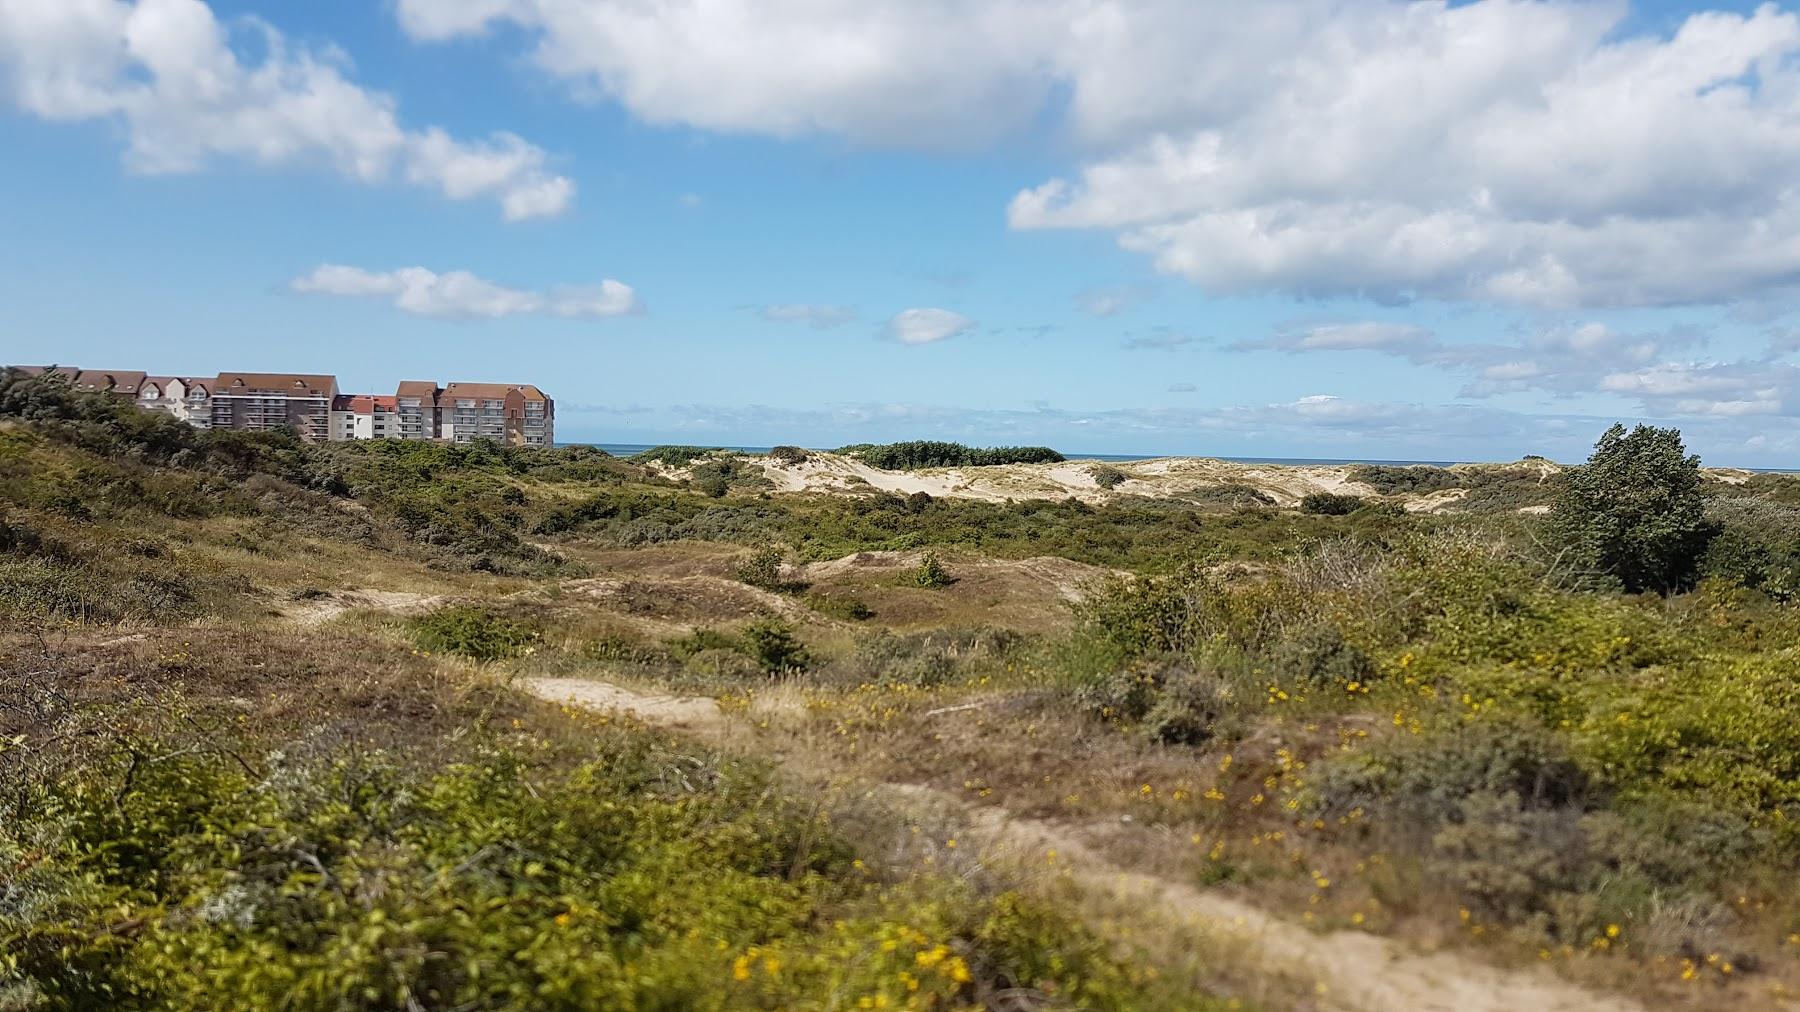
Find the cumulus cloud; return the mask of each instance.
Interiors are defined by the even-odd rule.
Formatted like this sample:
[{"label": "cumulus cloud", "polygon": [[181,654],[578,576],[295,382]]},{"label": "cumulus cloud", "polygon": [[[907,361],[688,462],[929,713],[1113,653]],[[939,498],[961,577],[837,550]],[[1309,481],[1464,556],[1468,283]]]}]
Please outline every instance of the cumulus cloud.
[{"label": "cumulus cloud", "polygon": [[642,312],[642,304],[630,286],[608,278],[593,286],[561,286],[542,293],[505,287],[460,270],[440,273],[419,266],[384,272],[373,272],[351,266],[325,264],[291,283],[292,290],[304,294],[386,299],[403,312],[427,317],[469,319],[541,314],[575,318],[607,317]]},{"label": "cumulus cloud", "polygon": [[236,36],[202,0],[0,0],[0,97],[27,113],[51,121],[103,120],[123,124],[128,167],[143,173],[188,173],[223,157],[272,166],[320,165],[365,184],[403,182],[435,190],[452,200],[495,199],[508,220],[555,216],[568,208],[576,190],[571,180],[547,171],[545,151],[507,132],[476,141],[457,139],[439,128],[409,129],[400,126],[393,98],[352,83],[348,60],[339,50],[292,47],[278,31],[257,19],[240,19]]},{"label": "cumulus cloud", "polygon": [[847,307],[812,304],[776,304],[762,307],[757,314],[769,322],[802,323],[817,329],[825,329],[842,325],[853,321],[856,317],[855,312]]},{"label": "cumulus cloud", "polygon": [[503,23],[530,39],[532,61],[581,95],[615,100],[646,121],[769,135],[834,134],[877,145],[932,147],[1059,123],[1081,154],[1078,169],[1017,193],[1008,210],[1013,227],[1105,229],[1164,271],[1212,291],[1370,296],[1387,302],[1422,297],[1558,307],[1708,303],[1791,289],[1800,266],[1800,17],[1768,4],[1749,15],[1695,12],[1671,35],[1630,34],[1625,3],[1398,0],[1314,0],[1248,5],[1232,0],[812,0],[806,3],[600,4],[579,0],[397,0],[401,26],[422,41],[482,34]]},{"label": "cumulus cloud", "polygon": [[963,334],[975,326],[975,321],[952,311],[936,308],[911,308],[900,312],[888,321],[884,331],[888,337],[906,345],[919,345],[937,342]]}]

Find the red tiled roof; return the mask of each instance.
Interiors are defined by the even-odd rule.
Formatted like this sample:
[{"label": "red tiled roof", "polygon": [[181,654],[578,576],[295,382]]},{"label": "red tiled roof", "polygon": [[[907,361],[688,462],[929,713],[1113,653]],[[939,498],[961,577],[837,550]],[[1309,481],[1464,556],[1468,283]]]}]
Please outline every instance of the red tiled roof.
[{"label": "red tiled roof", "polygon": [[508,394],[517,391],[524,399],[544,401],[549,399],[533,384],[480,383],[450,382],[444,389],[444,397],[454,397],[496,399],[504,399]]},{"label": "red tiled roof", "polygon": [[301,397],[329,397],[335,393],[336,383],[335,375],[323,374],[222,373],[218,377],[212,392],[217,395],[259,392],[278,393]]},{"label": "red tiled roof", "polygon": [[124,371],[82,370],[73,381],[77,389],[98,392],[111,392],[135,397],[147,376],[143,371]]}]

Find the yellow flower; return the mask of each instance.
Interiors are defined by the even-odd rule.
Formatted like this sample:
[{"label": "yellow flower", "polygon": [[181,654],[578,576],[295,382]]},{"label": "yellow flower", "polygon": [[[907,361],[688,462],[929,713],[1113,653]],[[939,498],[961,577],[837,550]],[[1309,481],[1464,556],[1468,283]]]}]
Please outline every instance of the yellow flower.
[{"label": "yellow flower", "polygon": [[747,981],[750,976],[750,957],[741,955],[733,961],[733,979],[739,982]]},{"label": "yellow flower", "polygon": [[1608,924],[1605,931],[1607,937],[1613,939],[1618,938],[1621,932],[1621,927],[1617,924]]}]

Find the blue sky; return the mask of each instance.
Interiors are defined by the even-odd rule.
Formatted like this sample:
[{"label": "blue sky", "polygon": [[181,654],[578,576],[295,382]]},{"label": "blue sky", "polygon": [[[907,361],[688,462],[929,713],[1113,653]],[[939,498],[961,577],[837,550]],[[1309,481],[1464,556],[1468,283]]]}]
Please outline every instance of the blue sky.
[{"label": "blue sky", "polygon": [[743,0],[398,0],[377,4],[262,4],[189,0],[0,0],[0,360],[199,374],[228,370],[332,371],[346,390],[383,391],[402,379],[535,381],[557,398],[561,440],[825,444],[907,438],[1047,443],[1069,451],[1426,459],[1575,458],[1614,419],[1677,424],[1712,463],[1800,467],[1800,374],[1793,288],[1800,272],[1800,19],[1773,4],[1328,2],[1243,5],[1182,0],[812,0],[774,5]]}]

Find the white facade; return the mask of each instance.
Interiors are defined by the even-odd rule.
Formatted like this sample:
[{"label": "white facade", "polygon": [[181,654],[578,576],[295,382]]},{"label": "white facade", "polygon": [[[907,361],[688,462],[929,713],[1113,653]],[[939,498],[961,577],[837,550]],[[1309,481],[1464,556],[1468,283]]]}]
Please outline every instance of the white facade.
[{"label": "white facade", "polygon": [[148,377],[140,387],[136,401],[140,408],[167,413],[198,428],[210,428],[212,420],[210,392],[204,383],[175,377]]}]

